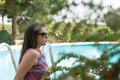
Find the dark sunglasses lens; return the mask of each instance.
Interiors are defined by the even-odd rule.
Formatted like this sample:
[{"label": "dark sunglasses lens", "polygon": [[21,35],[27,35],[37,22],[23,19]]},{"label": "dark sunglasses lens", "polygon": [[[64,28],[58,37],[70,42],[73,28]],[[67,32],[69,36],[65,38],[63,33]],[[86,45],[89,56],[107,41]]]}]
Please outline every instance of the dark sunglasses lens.
[{"label": "dark sunglasses lens", "polygon": [[38,33],[43,37],[47,36],[47,33]]}]

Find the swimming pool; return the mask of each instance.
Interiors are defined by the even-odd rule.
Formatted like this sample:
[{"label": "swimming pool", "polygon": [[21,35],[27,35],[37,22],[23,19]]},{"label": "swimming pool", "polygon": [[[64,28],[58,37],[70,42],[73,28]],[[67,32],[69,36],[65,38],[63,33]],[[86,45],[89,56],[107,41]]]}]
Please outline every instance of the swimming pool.
[{"label": "swimming pool", "polygon": [[[45,46],[41,48],[41,49],[45,55],[49,66],[51,66],[52,65],[50,55],[50,49],[53,51],[51,51],[54,61],[55,61],[64,54],[69,53],[73,53],[79,55],[83,55],[91,59],[95,59],[100,57],[100,56],[103,52],[104,49],[112,48],[111,47],[117,43],[111,42],[113,43],[105,42],[97,43],[97,44],[93,42],[87,42],[83,43],[77,42],[79,43],[58,43],[48,44]],[[8,54],[9,52],[5,47],[1,47],[0,50],[0,79],[3,80],[13,80],[13,78],[15,74],[15,70],[10,57],[10,54]],[[19,57],[21,49],[21,46],[10,46],[10,47],[12,50],[16,65],[18,65]],[[70,59],[68,60],[64,60],[60,63],[58,65],[66,66],[70,67],[74,61],[74,59]],[[112,58],[111,61],[113,62],[117,61],[117,60],[120,56],[117,56],[117,58]],[[53,74],[51,76],[53,79]],[[118,49],[120,49],[119,47]],[[57,74],[59,74],[58,72]]]}]

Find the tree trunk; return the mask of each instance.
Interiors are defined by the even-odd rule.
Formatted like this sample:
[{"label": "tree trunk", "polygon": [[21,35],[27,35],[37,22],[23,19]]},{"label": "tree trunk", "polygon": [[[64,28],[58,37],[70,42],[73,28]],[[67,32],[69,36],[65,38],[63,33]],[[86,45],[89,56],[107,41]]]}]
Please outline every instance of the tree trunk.
[{"label": "tree trunk", "polygon": [[4,29],[4,17],[2,12],[2,29]]},{"label": "tree trunk", "polygon": [[17,33],[16,27],[16,23],[17,15],[14,15],[12,18],[12,35],[14,39],[15,40]]}]

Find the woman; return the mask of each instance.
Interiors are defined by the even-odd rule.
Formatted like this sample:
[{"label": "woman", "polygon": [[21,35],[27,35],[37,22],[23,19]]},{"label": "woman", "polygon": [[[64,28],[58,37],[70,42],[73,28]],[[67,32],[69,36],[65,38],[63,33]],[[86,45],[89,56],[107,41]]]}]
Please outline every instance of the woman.
[{"label": "woman", "polygon": [[[14,80],[40,80],[44,74],[47,69],[48,71],[48,67],[47,64],[45,60],[45,58],[40,50],[40,47],[45,45],[47,41],[48,37],[46,30],[44,26],[41,26],[37,23],[33,23],[35,24],[30,25],[26,30],[25,32],[23,46],[22,45],[22,50],[20,58],[20,61],[17,72],[15,76]],[[46,77],[46,80],[50,80],[49,76],[47,79]]]}]

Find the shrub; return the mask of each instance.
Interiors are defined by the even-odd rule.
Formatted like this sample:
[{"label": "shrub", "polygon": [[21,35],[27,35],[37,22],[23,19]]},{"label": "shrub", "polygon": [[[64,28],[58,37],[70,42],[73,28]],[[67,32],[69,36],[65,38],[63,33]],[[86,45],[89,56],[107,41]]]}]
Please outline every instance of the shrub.
[{"label": "shrub", "polygon": [[[111,29],[109,27],[107,27],[106,26],[104,27],[104,26],[98,27],[95,32],[90,37],[87,38],[86,41],[110,41],[111,38],[107,38],[107,36],[108,36],[113,33],[112,32]],[[107,38],[107,39],[106,38]]]},{"label": "shrub", "polygon": [[[96,59],[90,59],[87,57],[80,55],[81,56],[77,55],[76,55],[73,53],[66,53],[59,58],[53,65],[53,66],[48,69],[48,70],[44,75],[41,80],[45,80],[45,78],[49,76],[51,74],[57,71],[64,71],[61,75],[58,76],[56,80],[68,80],[70,79],[66,79],[70,76],[74,79],[71,80],[120,80],[120,73],[119,75],[120,71],[120,58],[119,54],[120,54],[120,48],[119,50],[120,44],[116,44],[114,45],[110,48],[104,49],[104,50],[100,57]],[[56,65],[59,64],[62,60],[66,59],[70,59],[68,58],[74,58],[76,59],[74,63],[73,62],[72,67],[60,66]],[[115,57],[115,56],[119,56],[119,57],[118,57],[116,62],[112,62],[109,60]],[[64,72],[65,71],[66,71],[68,72]]]},{"label": "shrub", "polygon": [[4,42],[10,45],[16,44],[15,43],[15,42],[12,36],[5,30],[1,30],[0,33],[0,43],[3,43]]}]

